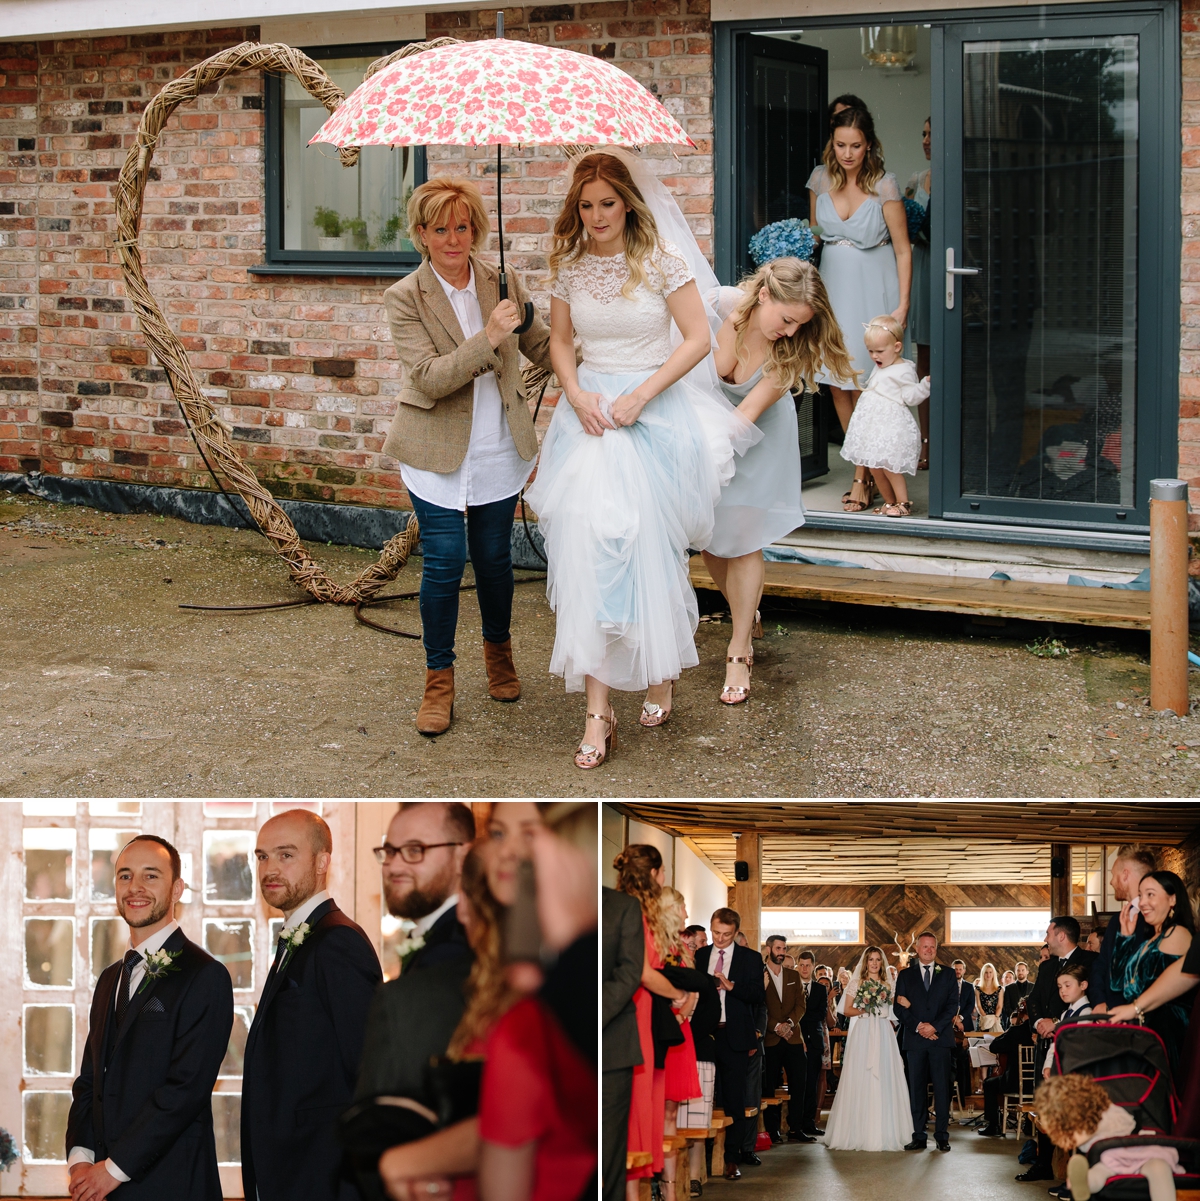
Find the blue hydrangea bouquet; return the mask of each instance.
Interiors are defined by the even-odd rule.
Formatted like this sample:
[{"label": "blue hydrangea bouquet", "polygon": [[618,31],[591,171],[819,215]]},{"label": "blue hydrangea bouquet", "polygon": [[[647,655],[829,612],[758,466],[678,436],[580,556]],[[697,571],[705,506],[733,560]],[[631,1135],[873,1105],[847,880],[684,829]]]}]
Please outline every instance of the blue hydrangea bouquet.
[{"label": "blue hydrangea bouquet", "polygon": [[819,227],[811,227],[807,219],[788,218],[765,226],[752,236],[749,242],[749,252],[755,263],[759,267],[772,260],[783,257],[793,257],[806,261],[812,261],[818,245]]},{"label": "blue hydrangea bouquet", "polygon": [[0,1128],[0,1170],[6,1171],[20,1159],[13,1137],[6,1129]]},{"label": "blue hydrangea bouquet", "polygon": [[914,199],[904,196],[903,201],[910,240],[917,241],[921,232],[926,213],[926,208]]}]

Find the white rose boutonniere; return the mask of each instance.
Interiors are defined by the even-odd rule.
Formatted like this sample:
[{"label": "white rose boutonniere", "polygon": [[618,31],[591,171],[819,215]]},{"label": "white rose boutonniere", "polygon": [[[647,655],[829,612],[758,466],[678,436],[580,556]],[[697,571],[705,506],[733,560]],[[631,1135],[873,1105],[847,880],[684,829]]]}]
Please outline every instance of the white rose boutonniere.
[{"label": "white rose boutonniere", "polygon": [[299,947],[303,944],[311,930],[309,923],[303,922],[295,926],[283,930],[280,935],[280,940],[286,947],[285,951],[279,962],[278,970],[282,972]]},{"label": "white rose boutonniere", "polygon": [[403,972],[412,958],[425,944],[424,936],[420,934],[413,934],[397,945],[396,951],[400,961],[401,974]]},{"label": "white rose boutonniere", "polygon": [[150,953],[144,958],[144,975],[137,991],[139,994],[148,987],[151,982],[155,982],[163,977],[169,972],[181,971],[180,966],[175,962],[182,954],[182,950],[171,952],[161,949]]}]

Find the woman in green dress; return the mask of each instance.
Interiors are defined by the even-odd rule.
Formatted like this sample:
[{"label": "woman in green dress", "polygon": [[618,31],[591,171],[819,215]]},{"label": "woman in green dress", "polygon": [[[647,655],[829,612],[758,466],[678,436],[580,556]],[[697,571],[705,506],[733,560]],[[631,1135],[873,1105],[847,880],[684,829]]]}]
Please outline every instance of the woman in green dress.
[{"label": "woman in green dress", "polygon": [[[1154,931],[1149,939],[1138,941],[1134,935],[1136,916],[1128,905],[1121,908],[1120,933],[1116,938],[1111,965],[1111,987],[1122,995],[1126,1002],[1132,1002],[1175,962],[1188,952],[1194,935],[1195,921],[1185,884],[1179,876],[1170,871],[1154,871],[1145,876],[1139,885],[1138,909]],[[1166,1046],[1173,1075],[1178,1076],[1179,1063],[1189,1018],[1190,1005],[1175,1000],[1145,1014],[1146,1024],[1158,1033]]]}]

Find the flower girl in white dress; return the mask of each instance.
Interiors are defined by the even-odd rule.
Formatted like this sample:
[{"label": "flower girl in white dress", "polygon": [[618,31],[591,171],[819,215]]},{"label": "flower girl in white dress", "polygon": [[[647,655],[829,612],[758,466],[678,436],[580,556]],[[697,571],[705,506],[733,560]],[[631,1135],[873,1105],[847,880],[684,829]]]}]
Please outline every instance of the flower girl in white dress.
[{"label": "flower girl in white dress", "polygon": [[[527,491],[548,551],[548,595],[558,621],[550,671],[565,676],[567,691],[587,690],[587,725],[574,761],[583,770],[597,767],[615,744],[615,720],[608,690],[647,690],[640,724],[660,726],[671,713],[674,679],[699,661],[694,642],[699,610],[688,576],[687,551],[709,545],[720,488],[733,474],[733,459],[763,435],[721,395],[711,360],[713,318],[702,300],[696,277],[706,272],[705,286],[717,284],[674,201],[634,155],[605,148],[577,160],[551,252],[551,358],[568,404],[559,403],[543,445],[536,481]],[[576,368],[575,333],[582,343],[583,363]],[[673,322],[683,339],[672,339]]]},{"label": "flower girl in white dress", "polygon": [[839,1082],[822,1141],[832,1150],[902,1151],[909,1137],[911,1118],[909,1091],[895,1033],[890,1018],[894,990],[886,974],[882,949],[871,946],[865,950],[839,1003],[839,1011],[850,1017]]},{"label": "flower girl in white dress", "polygon": [[903,357],[903,329],[895,318],[886,315],[873,318],[865,327],[864,342],[875,366],[851,416],[841,452],[843,458],[859,467],[870,468],[886,502],[874,511],[890,517],[908,517],[913,512],[904,475],[916,475],[922,444],[920,428],[912,410],[930,395],[930,377],[918,380],[914,364]]}]

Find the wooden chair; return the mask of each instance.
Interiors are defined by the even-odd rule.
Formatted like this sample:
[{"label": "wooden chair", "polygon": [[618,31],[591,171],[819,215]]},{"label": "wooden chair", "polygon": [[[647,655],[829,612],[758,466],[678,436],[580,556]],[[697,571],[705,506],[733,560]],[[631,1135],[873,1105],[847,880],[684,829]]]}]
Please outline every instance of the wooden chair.
[{"label": "wooden chair", "polygon": [[1007,1092],[1002,1095],[1001,1129],[1006,1135],[1010,1103],[1014,1108],[1017,1114],[1016,1132],[1019,1138],[1025,1119],[1029,1118],[1032,1133],[1034,1113],[1032,1107],[1032,1097],[1037,1084],[1036,1045],[1023,1045],[1018,1048],[1019,1055],[1018,1074],[1018,1088],[1016,1092]]}]

